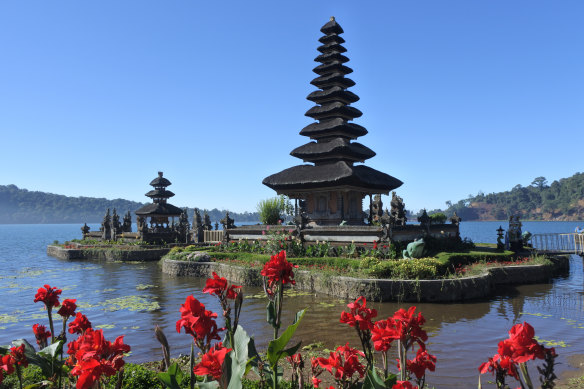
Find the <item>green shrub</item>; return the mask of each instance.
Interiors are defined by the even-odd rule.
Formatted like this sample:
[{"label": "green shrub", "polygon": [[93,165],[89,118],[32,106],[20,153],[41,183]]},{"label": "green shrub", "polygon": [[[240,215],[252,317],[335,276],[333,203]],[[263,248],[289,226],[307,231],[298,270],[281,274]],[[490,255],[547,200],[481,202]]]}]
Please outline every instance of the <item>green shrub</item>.
[{"label": "green shrub", "polygon": [[[156,388],[161,387],[161,384],[157,377],[157,373],[138,364],[126,363],[124,366],[124,375],[122,389],[133,389]],[[107,379],[105,387],[107,389],[114,389],[117,381],[117,376],[113,376]]]},{"label": "green shrub", "polygon": [[257,205],[257,209],[259,216],[260,221],[262,224],[273,225],[278,224],[278,221],[284,220],[282,214],[285,210],[285,201],[283,197],[275,197],[265,200],[261,200]]},{"label": "green shrub", "polygon": [[447,217],[444,213],[440,212],[436,213],[429,215],[431,224],[443,224],[446,222],[447,218]]},{"label": "green shrub", "polygon": [[[22,373],[23,387],[35,384],[40,382],[44,379],[40,368],[31,364],[27,367],[22,369]],[[0,389],[17,388],[19,387],[18,379],[15,372],[9,375],[4,374],[4,379],[2,383],[0,383]]]}]

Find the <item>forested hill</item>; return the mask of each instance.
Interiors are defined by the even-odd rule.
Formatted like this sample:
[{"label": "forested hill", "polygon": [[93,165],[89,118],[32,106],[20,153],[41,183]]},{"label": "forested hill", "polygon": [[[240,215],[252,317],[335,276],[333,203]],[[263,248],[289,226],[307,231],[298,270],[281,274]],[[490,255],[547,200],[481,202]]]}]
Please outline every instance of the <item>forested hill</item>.
[{"label": "forested hill", "polygon": [[577,173],[570,177],[548,183],[545,177],[538,177],[534,179],[530,186],[517,185],[509,191],[486,194],[480,192],[475,196],[471,196],[454,204],[447,202],[449,206],[445,212],[449,216],[455,211],[464,220],[505,220],[511,215],[519,214],[522,220],[584,220],[584,173]]},{"label": "forested hill", "polygon": [[[121,218],[128,210],[132,212],[133,221],[135,221],[134,211],[146,204],[122,199],[109,200],[104,198],[78,197],[72,197],[36,191],[29,191],[25,189],[21,189],[14,185],[0,185],[0,224],[75,223],[101,223],[107,208],[114,209],[115,207]],[[247,212],[239,214],[232,211],[231,216],[237,222],[254,222],[260,219],[257,214]],[[225,217],[225,210],[212,209],[208,212],[213,223]],[[192,222],[193,208],[188,208],[189,221]],[[202,216],[204,210],[200,210]]]}]

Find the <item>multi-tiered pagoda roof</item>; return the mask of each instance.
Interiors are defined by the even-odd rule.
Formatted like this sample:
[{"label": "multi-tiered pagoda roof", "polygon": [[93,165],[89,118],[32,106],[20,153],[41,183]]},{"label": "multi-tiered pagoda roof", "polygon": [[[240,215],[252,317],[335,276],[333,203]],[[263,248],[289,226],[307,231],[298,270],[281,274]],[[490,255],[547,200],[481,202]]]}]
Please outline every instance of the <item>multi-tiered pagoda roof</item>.
[{"label": "multi-tiered pagoda roof", "polygon": [[171,197],[175,195],[174,193],[165,188],[172,184],[169,180],[163,177],[163,172],[158,172],[158,177],[151,181],[149,184],[155,188],[144,195],[151,198],[153,202],[135,211],[136,215],[143,216],[168,217],[179,216],[184,211],[179,208],[166,202]]},{"label": "multi-tiered pagoda roof", "polygon": [[348,189],[367,194],[387,193],[402,185],[401,181],[389,175],[363,165],[355,165],[375,156],[375,152],[362,144],[352,141],[368,133],[365,128],[350,121],[363,115],[361,111],[349,105],[358,101],[359,97],[346,89],[355,85],[354,81],[345,76],[353,71],[344,64],[350,60],[344,54],[347,50],[341,45],[346,41],[340,36],[344,29],[332,18],[320,29],[325,35],[318,40],[323,44],[316,49],[321,53],[314,60],[321,63],[312,70],[319,76],[310,83],[320,89],[309,94],[306,98],[316,104],[304,114],[317,121],[300,130],[300,134],[314,140],[293,150],[290,154],[313,165],[307,164],[295,166],[265,178],[262,182],[280,194],[284,194],[297,198],[307,190]]}]

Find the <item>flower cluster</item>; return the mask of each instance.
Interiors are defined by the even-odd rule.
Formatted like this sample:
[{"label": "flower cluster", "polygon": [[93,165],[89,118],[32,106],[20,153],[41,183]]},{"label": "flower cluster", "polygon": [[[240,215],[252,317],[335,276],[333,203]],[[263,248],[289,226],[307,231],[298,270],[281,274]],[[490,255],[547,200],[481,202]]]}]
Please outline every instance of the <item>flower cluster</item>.
[{"label": "flower cluster", "polygon": [[180,310],[181,314],[181,318],[176,323],[176,329],[179,334],[183,327],[186,334],[190,334],[201,351],[205,353],[210,349],[212,340],[220,340],[219,333],[222,329],[219,329],[216,323],[217,314],[211,311],[206,310],[204,305],[191,295],[189,295],[181,306]]},{"label": "flower cluster", "polygon": [[[340,346],[333,352],[331,352],[328,358],[313,358],[312,362],[313,366],[317,364],[322,368],[328,371],[339,385],[339,387],[349,387],[357,383],[359,379],[364,377],[366,370],[365,366],[359,361],[359,356],[364,357],[365,353],[350,347],[349,347],[348,343],[344,346]],[[313,375],[313,382],[316,388],[321,382],[316,375]]]},{"label": "flower cluster", "polygon": [[69,343],[67,352],[70,356],[67,363],[72,366],[71,375],[78,376],[77,387],[79,389],[92,388],[95,382],[99,382],[102,376],[111,376],[117,373],[124,365],[123,355],[130,351],[130,346],[123,343],[123,336],[118,336],[113,343],[106,340],[101,329],[95,330],[89,328],[74,341]]},{"label": "flower cluster", "polygon": [[[369,369],[374,365],[372,347],[382,353],[385,376],[388,377],[388,352],[393,342],[398,341],[398,368],[400,372],[400,379],[397,384],[397,388],[407,388],[412,387],[409,380],[415,378],[419,387],[424,387],[426,370],[435,371],[436,357],[428,353],[425,343],[428,338],[427,333],[422,329],[425,319],[421,313],[415,314],[416,307],[411,307],[407,310],[400,309],[391,317],[375,322],[371,320],[377,316],[377,310],[366,307],[366,299],[361,296],[354,302],[347,305],[351,312],[342,312],[340,322],[345,323],[356,329],[364,350],[363,356],[367,359]],[[415,358],[407,360],[407,352],[413,349],[416,344],[418,346]]]},{"label": "flower cluster", "polygon": [[286,251],[282,250],[276,255],[272,255],[270,260],[266,263],[261,271],[261,275],[268,279],[268,288],[271,289],[278,283],[295,285],[296,281],[294,279],[293,268],[297,268],[298,266],[292,264],[286,260]]},{"label": "flower cluster", "polygon": [[496,379],[497,385],[503,387],[507,376],[512,377],[519,381],[523,388],[523,383],[518,372],[521,371],[523,377],[526,382],[527,386],[530,386],[531,380],[526,366],[526,362],[537,359],[542,359],[546,361],[544,369],[537,369],[542,373],[543,377],[542,387],[554,387],[552,386],[544,386],[543,382],[552,383],[556,378],[553,372],[554,361],[556,356],[554,348],[546,348],[537,342],[535,338],[535,331],[529,323],[525,322],[522,324],[517,324],[512,327],[509,332],[509,338],[498,343],[498,352],[486,362],[478,367],[480,374],[490,372],[495,375]]},{"label": "flower cluster", "polygon": [[193,371],[196,375],[203,376],[208,375],[212,377],[216,380],[220,379],[222,372],[222,368],[226,355],[233,349],[223,347],[222,342],[217,342],[214,346],[210,348],[208,352],[203,355],[200,362],[194,366]]}]

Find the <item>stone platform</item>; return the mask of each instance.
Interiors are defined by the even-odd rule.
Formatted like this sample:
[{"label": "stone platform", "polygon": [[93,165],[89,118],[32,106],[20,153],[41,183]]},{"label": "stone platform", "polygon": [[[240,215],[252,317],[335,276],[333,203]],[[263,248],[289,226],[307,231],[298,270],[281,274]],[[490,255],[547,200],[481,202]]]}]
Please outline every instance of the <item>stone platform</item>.
[{"label": "stone platform", "polygon": [[47,255],[64,260],[94,260],[117,261],[158,261],[171,250],[168,248],[156,248],[148,249],[138,248],[134,249],[110,248],[94,247],[96,248],[74,248],[68,249],[50,244],[47,248]]},{"label": "stone platform", "polygon": [[[553,266],[539,265],[510,266],[490,268],[485,274],[478,276],[436,280],[408,280],[362,279],[348,277],[324,275],[307,271],[295,271],[296,289],[330,295],[350,300],[363,296],[372,301],[391,301],[444,303],[485,299],[494,295],[500,285],[508,285],[545,283],[555,276],[569,271],[569,257],[565,256],[552,257]],[[163,259],[162,269],[164,273],[175,276],[187,276],[203,278],[211,278],[213,271],[236,284],[256,286],[262,286],[262,277],[259,270],[215,262],[194,262]]]}]

